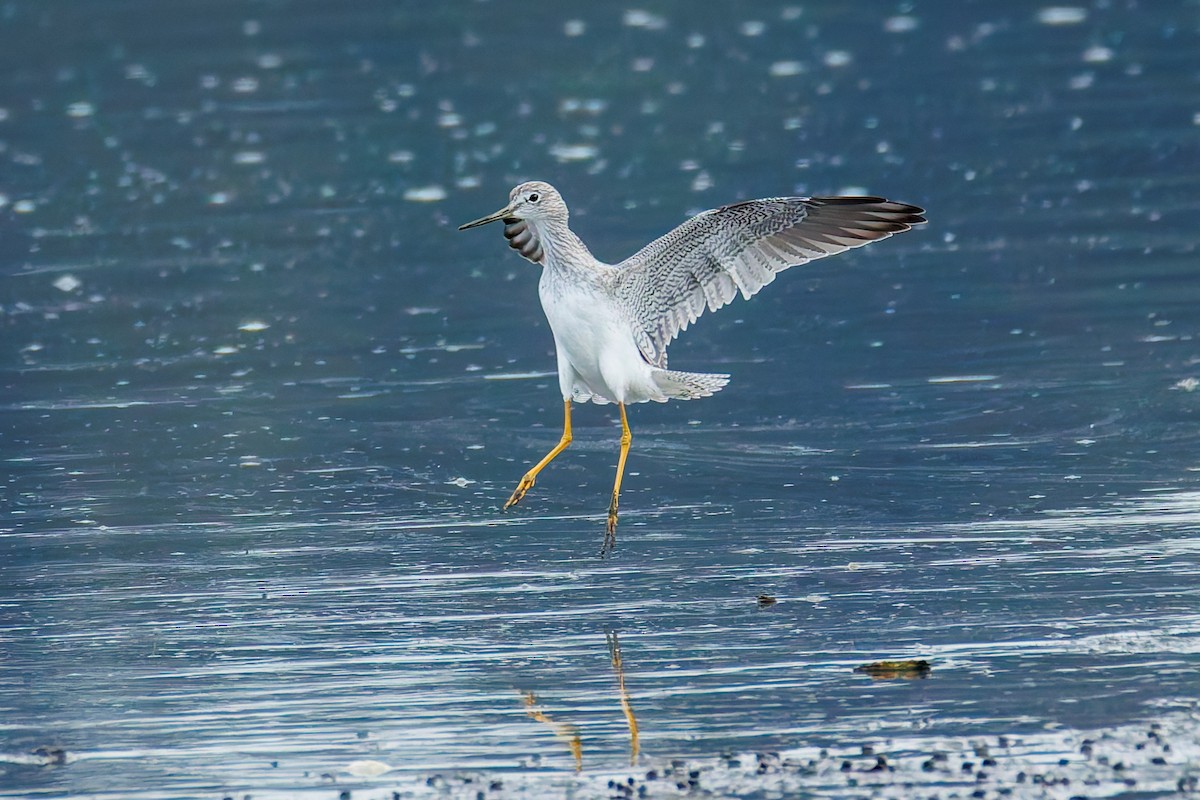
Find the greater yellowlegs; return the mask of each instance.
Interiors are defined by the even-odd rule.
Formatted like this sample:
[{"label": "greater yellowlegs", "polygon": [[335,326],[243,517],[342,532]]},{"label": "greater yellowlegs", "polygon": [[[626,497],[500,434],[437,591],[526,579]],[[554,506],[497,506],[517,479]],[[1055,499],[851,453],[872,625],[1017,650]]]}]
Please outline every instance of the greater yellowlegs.
[{"label": "greater yellowlegs", "polygon": [[528,260],[543,267],[538,292],[555,341],[559,381],[564,403],[564,426],[560,442],[522,477],[503,509],[516,505],[534,485],[537,475],[572,442],[571,402],[617,403],[622,427],[619,456],[601,555],[606,555],[615,545],[619,493],[631,439],[625,404],[708,397],[726,385],[730,376],[667,370],[667,349],[672,340],[707,309],[713,311],[729,303],[739,292],[748,299],[786,268],[871,243],[925,222],[922,208],[877,197],[782,197],[739,202],[700,213],[615,266],[598,261],[568,226],[569,211],[559,192],[546,182],[532,181],[514,187],[508,204],[496,212],[460,226],[462,230],[502,220],[508,244]]}]

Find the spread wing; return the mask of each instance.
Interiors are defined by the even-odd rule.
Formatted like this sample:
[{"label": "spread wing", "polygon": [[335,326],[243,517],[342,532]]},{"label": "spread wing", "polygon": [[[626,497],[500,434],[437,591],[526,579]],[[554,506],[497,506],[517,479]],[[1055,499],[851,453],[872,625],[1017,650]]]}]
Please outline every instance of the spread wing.
[{"label": "spread wing", "polygon": [[762,199],[733,204],[701,213],[650,244],[617,266],[615,292],[631,316],[640,351],[649,363],[665,368],[667,345],[706,309],[717,310],[731,301],[739,291],[747,300],[786,268],[871,243],[925,222],[923,209],[877,197],[792,197]]}]

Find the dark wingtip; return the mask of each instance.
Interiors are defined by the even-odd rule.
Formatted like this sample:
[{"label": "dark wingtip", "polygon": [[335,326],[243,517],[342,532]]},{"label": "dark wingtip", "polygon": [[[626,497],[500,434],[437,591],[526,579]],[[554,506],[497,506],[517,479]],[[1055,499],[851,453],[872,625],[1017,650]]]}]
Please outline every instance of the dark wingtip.
[{"label": "dark wingtip", "polygon": [[812,204],[824,206],[853,206],[864,212],[877,215],[882,219],[911,227],[928,223],[924,208],[910,204],[894,201],[878,196],[830,196],[809,198]]}]

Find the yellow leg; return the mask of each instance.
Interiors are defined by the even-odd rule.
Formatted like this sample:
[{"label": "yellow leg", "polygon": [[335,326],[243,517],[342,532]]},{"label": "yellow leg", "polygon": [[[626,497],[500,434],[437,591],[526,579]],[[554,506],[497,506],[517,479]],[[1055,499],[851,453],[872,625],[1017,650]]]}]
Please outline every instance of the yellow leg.
[{"label": "yellow leg", "polygon": [[572,442],[571,418],[571,400],[564,400],[564,430],[559,443],[540,461],[522,477],[517,487],[503,507],[504,511],[518,503],[535,484],[536,476]]},{"label": "yellow leg", "polygon": [[606,635],[612,666],[617,678],[621,708],[625,716],[630,735],[631,764],[636,765],[639,752],[639,733],[638,726],[625,685],[624,674],[619,642],[615,631],[609,631]]},{"label": "yellow leg", "polygon": [[631,441],[631,432],[628,424],[624,403],[618,403],[622,426],[622,434],[620,440],[620,452],[608,516],[605,540],[600,554],[603,556],[612,551],[615,546],[615,534],[617,525],[618,499],[627,457]]}]

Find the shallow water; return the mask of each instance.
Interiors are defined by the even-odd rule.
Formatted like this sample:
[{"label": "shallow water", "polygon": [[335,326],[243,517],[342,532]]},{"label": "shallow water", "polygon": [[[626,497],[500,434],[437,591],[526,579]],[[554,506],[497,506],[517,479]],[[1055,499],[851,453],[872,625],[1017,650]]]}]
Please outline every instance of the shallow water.
[{"label": "shallow water", "polygon": [[[0,325],[0,654],[0,796],[166,797],[390,791],[398,780],[469,768],[494,776],[571,774],[577,734],[584,775],[629,769],[632,743],[618,680],[638,725],[636,765],[893,737],[907,742],[1134,725],[1192,706],[1200,657],[1200,448],[1196,199],[1200,185],[1200,37],[1194,2],[1077,6],[751,4],[711,18],[680,2],[632,8],[482,3],[439,11],[415,4],[87,4],[15,0],[0,7]],[[499,511],[520,474],[557,440],[561,411],[550,336],[536,299],[536,269],[509,252],[496,229],[456,233],[455,225],[498,208],[517,179],[550,179],[571,204],[574,228],[602,259],[618,260],[695,211],[743,197],[871,191],[928,208],[925,229],[790,272],[756,298],[705,317],[672,348],[673,367],[733,373],[733,383],[708,401],[631,408],[634,436],[615,556],[598,560],[618,435],[613,407],[576,409],[576,440],[516,510]],[[929,658],[927,680],[874,681],[851,670],[866,661]],[[365,760],[394,770],[368,779]]]}]

